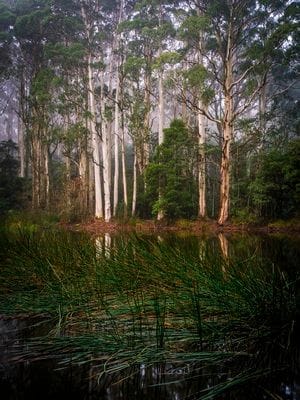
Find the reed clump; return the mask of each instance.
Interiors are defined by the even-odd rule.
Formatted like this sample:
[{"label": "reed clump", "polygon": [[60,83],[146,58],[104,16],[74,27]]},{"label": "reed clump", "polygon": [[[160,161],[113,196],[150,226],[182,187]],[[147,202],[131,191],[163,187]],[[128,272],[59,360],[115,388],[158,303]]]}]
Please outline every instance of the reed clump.
[{"label": "reed clump", "polygon": [[[244,259],[227,258],[207,247],[193,252],[187,247],[173,247],[163,241],[151,240],[135,236],[120,238],[114,243],[104,238],[93,239],[83,234],[72,234],[55,230],[19,230],[1,233],[0,253],[0,312],[5,315],[28,314],[44,314],[53,324],[46,335],[34,338],[15,346],[13,356],[19,360],[42,359],[50,356],[57,357],[63,366],[71,362],[96,366],[99,380],[104,375],[117,376],[131,374],[132,368],[140,364],[148,368],[163,364],[173,370],[189,370],[194,378],[206,372],[223,371],[222,377],[209,390],[201,389],[201,398],[212,398],[233,387],[274,376],[279,371],[293,369],[298,365],[299,355],[296,344],[299,331],[299,275],[287,273],[255,257]],[[175,374],[175,380],[189,378],[188,374],[179,377]]]}]

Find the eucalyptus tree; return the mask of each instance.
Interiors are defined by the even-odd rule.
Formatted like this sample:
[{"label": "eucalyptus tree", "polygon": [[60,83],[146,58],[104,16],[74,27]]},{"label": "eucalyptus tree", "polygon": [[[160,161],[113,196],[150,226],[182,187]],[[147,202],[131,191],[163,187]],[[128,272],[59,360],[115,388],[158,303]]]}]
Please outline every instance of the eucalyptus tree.
[{"label": "eucalyptus tree", "polygon": [[2,1],[0,3],[0,80],[2,80],[8,76],[8,71],[11,66],[12,68],[12,51],[11,47],[13,40],[13,33],[10,27],[14,25],[16,16],[8,6]]},{"label": "eucalyptus tree", "polygon": [[[145,2],[139,1],[135,4],[135,10],[129,18],[123,23],[121,27],[126,34],[127,32],[128,42],[127,46],[128,52],[128,56],[126,69],[129,70],[130,66],[140,73],[140,77],[134,77],[134,81],[136,82],[139,89],[143,91],[143,100],[140,108],[141,116],[143,120],[143,125],[139,134],[139,138],[135,137],[135,149],[138,168],[142,175],[149,161],[150,144],[149,146],[151,127],[150,119],[151,105],[151,93],[152,65],[154,57],[153,38],[153,28],[155,24],[153,20],[153,15],[150,11],[151,5]],[[144,81],[142,87],[140,80]]]},{"label": "eucalyptus tree", "polygon": [[[135,6],[130,16],[121,24],[121,28],[125,34],[127,41],[127,58],[125,69],[127,76],[127,81],[130,87],[129,91],[134,98],[131,108],[130,126],[133,139],[135,156],[134,167],[133,210],[135,210],[137,187],[137,171],[143,179],[144,172],[149,162],[151,153],[151,145],[153,134],[153,126],[157,126],[158,132],[158,143],[162,145],[163,139],[163,131],[165,123],[164,90],[164,68],[166,53],[168,53],[169,40],[174,32],[171,21],[170,14],[174,1],[153,0],[145,2],[140,0],[135,2]],[[138,112],[142,121],[138,122],[132,112]],[[138,97],[139,104],[133,105]],[[144,179],[144,191],[146,181]]]},{"label": "eucalyptus tree", "polygon": [[[231,148],[235,133],[234,128],[237,119],[243,116],[255,103],[260,92],[264,86],[267,74],[272,64],[272,53],[276,47],[281,46],[286,37],[279,18],[286,7],[286,2],[276,1],[260,2],[248,0],[218,0],[210,1],[205,0],[192,2],[193,8],[207,20],[206,31],[209,37],[204,48],[198,47],[203,60],[203,65],[200,71],[201,75],[205,70],[214,82],[213,91],[209,92],[207,108],[200,104],[193,104],[203,116],[216,123],[220,130],[221,136],[220,194],[219,225],[224,223],[229,219],[230,189]],[[221,108],[219,115],[214,112],[213,106],[218,100],[219,96]],[[262,43],[261,39],[262,33],[266,36]],[[261,27],[268,26],[268,32]]]},{"label": "eucalyptus tree", "polygon": [[204,54],[207,54],[207,48],[206,46],[209,35],[207,32],[208,24],[208,19],[200,7],[200,1],[194,3],[196,6],[183,22],[179,31],[179,37],[186,42],[185,56],[186,64],[188,67],[186,74],[185,72],[186,81],[195,91],[193,104],[196,106],[191,108],[197,114],[198,136],[198,168],[197,172],[198,178],[198,217],[205,218],[207,214],[206,195],[206,179],[207,181],[206,173],[207,169],[206,162],[206,140],[207,118],[205,114],[207,111],[208,102],[210,94],[208,83],[208,74],[204,65]]},{"label": "eucalyptus tree", "polygon": [[[85,36],[87,43],[87,66],[88,96],[88,107],[90,114],[90,124],[92,148],[94,168],[94,181],[95,203],[95,218],[101,218],[104,216],[103,205],[101,176],[100,153],[100,137],[97,131],[97,120],[95,98],[95,92],[93,70],[93,44],[96,27],[96,23],[94,14],[96,10],[94,8],[98,5],[90,1],[80,2],[82,19],[84,24]],[[105,171],[107,181],[107,164]],[[108,214],[106,219],[110,219],[110,215]],[[109,208],[110,210],[110,203]]]},{"label": "eucalyptus tree", "polygon": [[[91,116],[92,144],[93,149],[95,170],[96,216],[100,217],[104,216],[105,220],[109,221],[112,215],[111,204],[111,136],[112,114],[112,95],[113,91],[112,82],[112,70],[114,59],[114,47],[113,34],[119,21],[118,12],[121,3],[118,1],[110,1],[102,2],[90,0],[80,2],[83,22],[85,27],[85,36],[87,43],[88,53],[87,57],[88,65],[89,107]],[[101,201],[102,197],[100,176],[102,168],[104,202],[103,211],[101,211]],[[102,150],[102,161],[100,158],[99,147],[100,143]],[[96,98],[96,91],[100,91],[100,96]],[[100,104],[97,108],[97,102]]]},{"label": "eucalyptus tree", "polygon": [[47,79],[48,70],[44,60],[43,51],[48,35],[53,35],[51,24],[49,24],[49,18],[51,14],[49,3],[44,1],[30,2],[32,1],[21,1],[16,4],[15,12],[16,14],[16,19],[14,27],[14,36],[18,42],[20,51],[18,62],[22,64],[22,72],[21,81],[26,75],[26,81],[23,83],[24,89],[20,94],[26,98],[21,100],[27,103],[26,108],[25,122],[30,146],[30,153],[32,184],[32,204],[34,208],[45,207],[49,206],[49,118],[48,107],[51,100],[50,92],[47,93],[51,79]]}]

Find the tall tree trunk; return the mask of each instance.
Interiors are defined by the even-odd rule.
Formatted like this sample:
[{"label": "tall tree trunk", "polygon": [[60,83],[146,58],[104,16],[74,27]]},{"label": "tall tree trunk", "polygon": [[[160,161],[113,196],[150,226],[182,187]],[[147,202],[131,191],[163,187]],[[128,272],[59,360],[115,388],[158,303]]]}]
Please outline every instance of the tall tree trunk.
[{"label": "tall tree trunk", "polygon": [[137,190],[137,157],[135,145],[134,146],[134,154],[133,173],[133,186],[132,205],[132,217],[134,217],[136,212],[136,208]]},{"label": "tall tree trunk", "polygon": [[99,141],[99,137],[96,128],[96,112],[95,103],[94,88],[92,72],[92,57],[89,53],[88,60],[88,75],[89,97],[89,106],[91,114],[90,126],[92,135],[92,148],[94,168],[94,179],[95,201],[95,218],[103,218],[103,205],[102,200],[101,177],[100,158]]},{"label": "tall tree trunk", "polygon": [[101,126],[102,140],[102,149],[103,171],[103,176],[104,198],[104,217],[106,222],[109,222],[111,219],[111,210],[110,187],[110,164],[109,166],[110,160],[109,153],[111,149],[109,139],[109,131],[106,123],[104,118],[105,112],[104,86],[104,79],[103,72],[101,72],[101,78],[100,76],[101,86],[101,108],[102,122]]},{"label": "tall tree trunk", "polygon": [[149,144],[150,136],[150,112],[151,108],[150,97],[150,91],[151,79],[150,72],[146,70],[145,77],[144,100],[145,107],[144,124],[143,150],[142,160],[141,165],[141,173],[143,173],[148,165],[149,161],[150,151],[150,142]]},{"label": "tall tree trunk", "polygon": [[224,91],[224,98],[225,102],[224,107],[224,111],[222,131],[222,151],[221,158],[220,177],[221,181],[220,190],[220,208],[218,220],[218,223],[222,225],[227,221],[229,217],[230,195],[230,167],[231,161],[230,156],[231,144],[233,137],[233,96],[232,92],[233,72],[233,50],[231,40],[232,28],[230,23],[228,32],[227,49],[224,70],[225,74]]},{"label": "tall tree trunk", "polygon": [[[198,103],[199,112],[198,110],[198,155],[199,156],[198,163],[198,214],[199,218],[205,218],[207,213],[206,200],[206,156],[205,152],[206,136],[206,125],[207,121],[206,118],[200,110],[207,110],[201,99],[201,93]],[[198,63],[201,67],[203,65],[203,61],[204,43],[203,32],[201,31],[199,35]],[[199,7],[197,11],[199,18],[202,14]]]},{"label": "tall tree trunk", "polygon": [[48,146],[44,145],[43,151],[44,151],[43,159],[44,165],[44,169],[43,167],[44,173],[44,180],[43,178],[44,188],[43,188],[45,199],[45,206],[47,210],[49,210],[50,204],[50,180],[49,161],[49,151]]},{"label": "tall tree trunk", "polygon": [[264,139],[265,141],[266,125],[266,118],[267,98],[267,84],[265,83],[262,88],[259,94],[259,119],[260,137],[261,141],[259,144],[259,149],[263,149]]},{"label": "tall tree trunk", "polygon": [[125,138],[125,134],[124,117],[122,113],[122,129],[121,146],[121,150],[122,170],[122,176],[124,204],[124,217],[127,218],[128,210],[128,195],[127,186],[126,167],[126,157]]},{"label": "tall tree trunk", "polygon": [[[206,132],[206,119],[204,115],[199,112],[198,115],[198,128],[199,134],[198,141],[199,151],[198,174],[199,196],[199,204],[198,215],[201,219],[206,217],[206,156],[205,152]],[[202,109],[203,106],[200,100],[199,109]]]},{"label": "tall tree trunk", "polygon": [[66,155],[65,158],[65,183],[66,181],[65,190],[66,203],[67,208],[67,212],[70,213],[72,205],[71,198],[71,164],[69,155]]},{"label": "tall tree trunk", "polygon": [[39,142],[37,137],[33,133],[31,129],[31,164],[32,186],[32,208],[37,210],[40,206],[40,187],[39,176],[40,164],[40,160],[39,153],[40,155],[39,146]]},{"label": "tall tree trunk", "polygon": [[[159,72],[159,90],[158,117],[158,144],[162,146],[164,139],[164,131],[163,133],[164,125],[164,99],[163,78],[163,71],[162,68]],[[157,220],[162,220],[164,217],[164,211],[160,209],[157,216]],[[161,185],[159,182],[159,198],[160,200],[162,195],[161,192]]]},{"label": "tall tree trunk", "polygon": [[87,146],[87,140],[81,140],[79,147],[80,151],[79,166],[78,170],[80,178],[81,187],[80,202],[80,206],[82,214],[86,215],[89,209],[88,202],[89,179],[88,157]]},{"label": "tall tree trunk", "polygon": [[25,151],[24,124],[20,113],[19,117],[18,118],[18,146],[19,158],[20,162],[19,175],[21,178],[25,178]]},{"label": "tall tree trunk", "polygon": [[118,62],[117,64],[116,89],[115,100],[115,121],[114,144],[114,188],[113,211],[113,216],[115,217],[117,212],[117,208],[119,199],[119,112],[120,90],[120,83],[118,67],[119,67]]},{"label": "tall tree trunk", "polygon": [[24,125],[25,117],[25,95],[26,97],[25,88],[25,78],[23,68],[20,72],[20,79],[19,98],[19,102],[18,125],[18,147],[20,163],[19,176],[25,178],[26,173],[26,169],[25,160],[26,156],[25,135],[25,123]]},{"label": "tall tree trunk", "polygon": [[164,75],[163,73],[163,69],[161,68],[159,72],[158,91],[159,91],[158,114],[158,143],[159,145],[163,144],[164,140],[164,114],[165,110],[164,103],[164,94],[163,79]]},{"label": "tall tree trunk", "polygon": [[[92,60],[91,48],[88,55],[88,105],[91,115],[90,125],[92,136],[91,141],[93,157],[94,169],[94,182],[95,204],[95,218],[103,218],[103,205],[102,200],[101,177],[100,158],[99,141],[99,137],[96,128],[96,116],[95,97],[93,77],[92,68]],[[88,20],[85,9],[83,3],[81,3],[81,12],[85,27],[85,31],[86,37],[88,41],[89,46],[91,46],[91,30],[92,28],[90,23]]]},{"label": "tall tree trunk", "polygon": [[[114,145],[114,156],[115,160],[114,177],[114,195],[113,212],[113,216],[116,216],[118,203],[119,199],[119,143],[120,139],[119,130],[119,114],[120,106],[119,108],[120,96],[120,73],[119,69],[120,65],[120,57],[118,54],[116,57],[116,83],[115,106],[115,122]],[[120,5],[119,12],[118,25],[120,25],[123,19],[124,0],[121,0]],[[117,33],[116,40],[116,45],[117,51],[120,51],[120,35],[121,34]],[[122,161],[123,164],[123,158]]]}]

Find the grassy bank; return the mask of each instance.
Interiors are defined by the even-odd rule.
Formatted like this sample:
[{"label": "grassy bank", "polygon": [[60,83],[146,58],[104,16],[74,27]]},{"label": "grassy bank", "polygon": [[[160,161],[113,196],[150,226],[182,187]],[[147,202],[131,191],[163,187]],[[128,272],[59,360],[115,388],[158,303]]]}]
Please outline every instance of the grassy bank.
[{"label": "grassy bank", "polygon": [[172,232],[186,232],[196,234],[212,234],[236,232],[263,233],[273,233],[300,234],[300,220],[296,218],[287,220],[261,221],[251,221],[234,218],[226,224],[221,226],[214,220],[209,219],[201,220],[193,220],[181,219],[174,221],[143,220],[138,218],[129,218],[125,220],[114,219],[108,223],[100,219],[90,218],[74,223],[64,219],[57,215],[45,212],[38,212],[34,211],[30,212],[19,212],[11,211],[0,219],[1,226],[8,228],[27,227],[31,226],[33,230],[38,228],[49,229],[60,227],[67,230],[76,231],[87,232],[93,235],[102,234],[106,232],[111,234],[118,233],[149,233]]}]

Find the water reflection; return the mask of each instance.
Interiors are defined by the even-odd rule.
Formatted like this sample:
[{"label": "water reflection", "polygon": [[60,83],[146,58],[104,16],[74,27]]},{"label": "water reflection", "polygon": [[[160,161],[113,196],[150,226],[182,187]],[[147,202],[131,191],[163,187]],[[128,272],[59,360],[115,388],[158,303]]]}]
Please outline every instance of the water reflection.
[{"label": "water reflection", "polygon": [[221,253],[224,259],[224,260],[228,261],[229,255],[229,243],[226,237],[223,233],[219,233],[218,236],[219,241],[220,245]]},{"label": "water reflection", "polygon": [[99,259],[100,258],[104,256],[104,257],[109,258],[111,253],[112,242],[112,238],[110,234],[109,233],[105,233],[104,235],[96,237],[95,240],[96,257]]},{"label": "water reflection", "polygon": [[[134,364],[123,373],[118,372],[105,375],[94,360],[80,367],[72,363],[61,371],[60,359],[50,359],[33,362],[17,362],[10,357],[16,345],[27,347],[26,341],[27,337],[45,336],[55,328],[55,323],[42,316],[35,319],[0,319],[1,345],[0,367],[1,381],[0,392],[4,394],[5,399],[42,399],[65,398],[70,396],[74,399],[104,399],[109,400],[130,399],[193,400],[201,398],[204,389],[229,381],[236,372],[237,365],[224,364],[218,369],[203,367],[195,361],[179,364],[168,362],[149,365],[145,362]],[[246,274],[248,262],[255,259],[266,262],[266,267],[278,268],[282,274],[296,277],[299,271],[300,248],[298,238],[293,240],[281,236],[275,237],[220,234],[209,238],[193,236],[179,237],[172,235],[161,234],[160,236],[145,236],[141,238],[145,249],[152,249],[154,243],[161,247],[168,246],[182,256],[182,265],[188,269],[190,264],[184,264],[185,256],[192,255],[199,261],[199,269],[208,260],[223,259],[224,269],[229,262],[236,261],[238,267]],[[220,394],[215,398],[232,400],[243,399],[288,399],[299,400],[299,354],[295,343],[289,342],[289,349],[283,349],[283,356],[279,351],[281,345],[279,332],[279,343],[265,343],[263,336],[260,344],[249,342],[249,352],[255,355],[262,354],[260,360],[268,365],[272,372],[267,378],[263,377],[254,385],[244,385],[228,393]],[[192,310],[187,308],[184,302],[181,310],[176,309],[182,304],[171,305],[169,312],[165,317],[161,317],[159,307],[173,301],[161,289],[157,280],[157,287],[152,289],[155,296],[148,305],[138,292],[134,294],[132,302],[140,309],[140,314],[134,317],[139,322],[142,336],[147,329],[150,333],[149,321],[156,322],[155,330],[159,332],[165,327],[164,337],[181,334],[168,329],[168,319],[176,312],[190,324]],[[100,265],[102,259],[112,261],[118,248],[126,249],[126,254],[137,262],[137,277],[139,273],[138,255],[131,245],[137,238],[121,236],[111,236],[107,234],[94,240],[97,259]],[[98,326],[109,317],[116,329],[122,325],[122,318],[126,319],[125,323],[130,323],[130,310],[125,310],[124,314],[118,313],[114,303],[105,319],[99,321]],[[192,295],[192,306],[198,308],[197,297],[201,295],[198,289],[192,280],[184,293],[184,299]],[[284,357],[284,364],[291,367],[281,374],[275,367],[282,363],[281,357]],[[140,288],[128,282],[126,294]],[[120,271],[116,268],[113,284],[118,285]],[[192,351],[196,353],[199,349],[198,336],[194,342]],[[199,309],[199,324],[197,334],[201,336],[201,309]],[[110,333],[109,327],[97,326],[100,332]],[[183,283],[178,279],[175,290],[180,292]],[[110,304],[102,302],[99,313]],[[290,326],[292,340],[298,337]],[[164,263],[156,265],[164,272]],[[222,350],[223,343],[221,339],[217,346]],[[214,332],[217,337],[223,332]],[[129,275],[128,281],[132,280],[133,275]],[[149,312],[149,304],[154,307]],[[187,277],[194,279],[192,273]],[[125,304],[126,296],[121,299]],[[232,342],[237,339],[232,335]],[[237,367],[242,368],[242,363]]]}]

